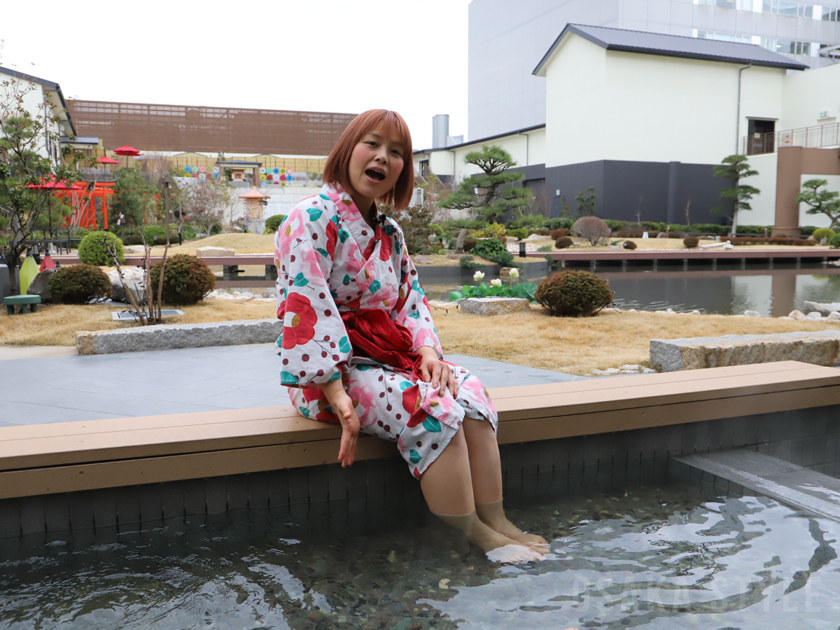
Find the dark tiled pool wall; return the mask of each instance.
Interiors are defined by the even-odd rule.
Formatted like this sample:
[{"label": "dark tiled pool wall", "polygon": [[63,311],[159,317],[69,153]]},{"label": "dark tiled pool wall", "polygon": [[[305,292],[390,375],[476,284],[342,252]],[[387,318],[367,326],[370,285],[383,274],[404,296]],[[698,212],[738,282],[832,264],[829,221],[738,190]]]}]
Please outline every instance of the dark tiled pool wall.
[{"label": "dark tiled pool wall", "polygon": [[[66,537],[66,532],[126,532],[157,527],[173,519],[187,519],[250,509],[268,509],[282,522],[326,518],[344,519],[349,514],[375,514],[384,510],[423,511],[423,501],[418,482],[411,476],[401,458],[359,462],[346,469],[333,465],[81,492],[0,501],[0,540],[24,536]],[[501,446],[506,502],[516,504],[548,496],[575,495],[678,480],[713,493],[739,495],[744,492],[719,479],[705,478],[674,466],[670,456],[748,447],[825,474],[840,478],[840,406],[809,409]]]}]

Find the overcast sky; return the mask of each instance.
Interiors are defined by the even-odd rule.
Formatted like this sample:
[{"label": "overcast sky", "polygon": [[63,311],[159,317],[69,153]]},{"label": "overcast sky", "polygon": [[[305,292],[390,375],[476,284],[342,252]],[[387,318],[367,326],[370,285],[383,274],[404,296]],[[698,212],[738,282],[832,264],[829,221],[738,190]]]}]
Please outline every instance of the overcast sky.
[{"label": "overcast sky", "polygon": [[88,100],[358,113],[373,108],[389,108],[402,114],[411,128],[415,148],[430,148],[432,117],[437,114],[450,114],[450,135],[467,135],[467,36],[468,0],[286,0],[264,2],[207,0],[187,2],[180,0],[42,0],[36,3],[4,2],[0,22],[1,64],[60,84],[65,96]]}]

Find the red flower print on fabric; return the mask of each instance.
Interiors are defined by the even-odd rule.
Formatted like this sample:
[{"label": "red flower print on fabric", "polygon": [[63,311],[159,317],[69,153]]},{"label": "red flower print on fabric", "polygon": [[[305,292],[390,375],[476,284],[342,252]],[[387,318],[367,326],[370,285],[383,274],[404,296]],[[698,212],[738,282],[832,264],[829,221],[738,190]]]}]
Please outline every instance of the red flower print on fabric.
[{"label": "red flower print on fabric", "polygon": [[282,349],[290,349],[298,345],[302,345],[312,340],[315,334],[314,326],[317,321],[317,316],[308,298],[296,293],[292,293],[285,302],[287,316],[290,312],[294,314],[290,324],[284,325],[282,345]]}]

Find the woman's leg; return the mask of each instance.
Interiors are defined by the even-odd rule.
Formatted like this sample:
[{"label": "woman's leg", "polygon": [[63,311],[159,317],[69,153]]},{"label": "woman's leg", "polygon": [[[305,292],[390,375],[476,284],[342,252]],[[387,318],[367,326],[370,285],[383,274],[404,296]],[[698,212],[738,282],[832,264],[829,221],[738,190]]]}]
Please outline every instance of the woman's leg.
[{"label": "woman's leg", "polygon": [[473,477],[470,470],[470,457],[462,427],[434,462],[427,468],[420,481],[422,491],[431,512],[448,524],[461,530],[469,540],[482,548],[492,559],[504,562],[523,562],[535,559],[535,555],[529,548],[517,544],[509,537],[496,531],[481,521],[477,516],[473,490]]},{"label": "woman's leg", "polygon": [[481,521],[497,532],[519,542],[543,546],[548,544],[544,538],[535,535],[525,534],[508,520],[503,511],[502,496],[502,476],[498,444],[495,432],[489,422],[467,417],[463,423],[463,430],[468,451],[469,463],[473,493],[477,514]]}]

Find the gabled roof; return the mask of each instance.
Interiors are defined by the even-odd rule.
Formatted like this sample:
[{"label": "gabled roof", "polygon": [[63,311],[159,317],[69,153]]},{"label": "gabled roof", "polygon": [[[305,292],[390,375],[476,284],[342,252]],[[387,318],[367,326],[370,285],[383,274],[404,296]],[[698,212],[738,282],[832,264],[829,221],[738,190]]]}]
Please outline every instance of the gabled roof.
[{"label": "gabled roof", "polygon": [[753,44],[739,43],[605,27],[576,24],[567,24],[533,71],[534,75],[544,76],[544,68],[564,38],[572,32],[607,50],[706,60],[728,63],[747,64],[785,69],[806,70],[809,66],[794,61],[788,57]]},{"label": "gabled roof", "polygon": [[63,114],[66,118],[70,126],[73,135],[75,135],[75,127],[63,94],[60,87],[57,83],[49,81],[11,69],[0,67],[0,74],[5,74],[20,80],[28,81],[42,86],[47,92],[56,92],[60,100],[63,110]]}]

